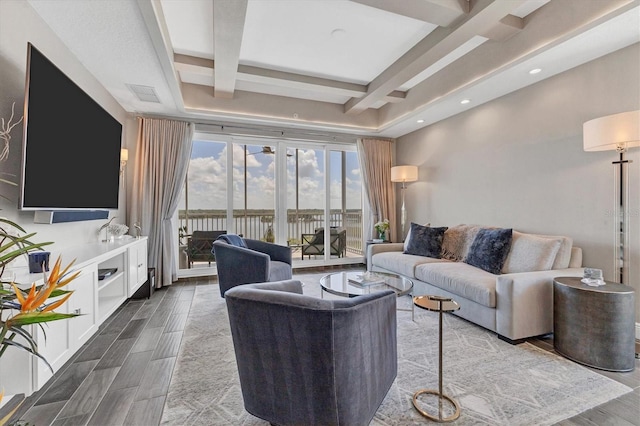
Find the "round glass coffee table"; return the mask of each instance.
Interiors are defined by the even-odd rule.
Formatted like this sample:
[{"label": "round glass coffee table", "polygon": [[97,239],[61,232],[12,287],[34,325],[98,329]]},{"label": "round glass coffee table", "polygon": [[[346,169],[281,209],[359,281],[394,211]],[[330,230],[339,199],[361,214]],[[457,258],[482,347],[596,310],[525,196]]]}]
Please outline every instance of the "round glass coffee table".
[{"label": "round glass coffee table", "polygon": [[[369,272],[367,273],[354,271],[352,272],[340,272],[328,274],[320,279],[321,289],[321,297],[324,297],[324,291],[339,296],[353,297],[385,290],[393,290],[398,297],[410,294],[414,285],[413,281],[407,278],[396,274],[380,272]],[[411,308],[397,308],[397,310],[406,311],[410,311],[412,316],[412,321],[414,318],[414,304],[411,302]]]}]

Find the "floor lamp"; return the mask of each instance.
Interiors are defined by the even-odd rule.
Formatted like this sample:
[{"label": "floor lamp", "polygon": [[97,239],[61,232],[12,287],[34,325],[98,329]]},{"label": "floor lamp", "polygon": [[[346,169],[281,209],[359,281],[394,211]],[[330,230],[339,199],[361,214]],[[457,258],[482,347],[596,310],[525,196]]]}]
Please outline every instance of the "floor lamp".
[{"label": "floor lamp", "polygon": [[614,174],[615,195],[614,246],[614,269],[616,273],[616,278],[621,283],[625,283],[625,274],[629,267],[626,250],[628,246],[629,231],[627,222],[629,211],[628,169],[624,166],[632,162],[624,158],[625,152],[630,148],[640,146],[640,110],[620,113],[599,118],[588,121],[583,124],[583,146],[585,151],[595,151],[614,150],[619,153],[619,160],[611,162],[615,165]]},{"label": "floor lamp", "polygon": [[417,166],[407,165],[402,166],[395,166],[391,168],[391,182],[402,182],[401,192],[402,196],[401,213],[401,218],[402,240],[404,241],[406,217],[405,198],[406,183],[417,181],[418,177],[418,170]]}]

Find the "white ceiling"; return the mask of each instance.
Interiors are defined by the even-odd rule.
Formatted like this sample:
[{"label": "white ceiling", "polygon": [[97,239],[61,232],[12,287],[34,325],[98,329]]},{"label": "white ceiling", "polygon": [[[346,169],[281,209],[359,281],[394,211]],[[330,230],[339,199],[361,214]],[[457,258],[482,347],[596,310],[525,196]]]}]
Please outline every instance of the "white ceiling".
[{"label": "white ceiling", "polygon": [[[141,114],[190,118],[199,122],[257,124],[386,137],[398,137],[629,45],[640,42],[640,0],[342,0],[55,0],[28,0],[35,10],[77,57],[127,111]],[[158,97],[160,103],[140,101],[129,86],[144,86]],[[543,69],[536,75],[528,74],[532,68]],[[463,106],[460,100],[471,99]]]}]

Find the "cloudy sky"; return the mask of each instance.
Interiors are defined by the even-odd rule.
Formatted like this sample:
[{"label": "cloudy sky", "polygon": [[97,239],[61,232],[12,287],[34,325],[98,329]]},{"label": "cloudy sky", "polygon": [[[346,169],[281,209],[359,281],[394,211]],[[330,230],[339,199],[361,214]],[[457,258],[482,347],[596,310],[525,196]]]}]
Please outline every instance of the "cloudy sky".
[{"label": "cloudy sky", "polygon": [[[188,181],[188,195],[189,209],[225,209],[227,197],[227,145],[223,143],[198,140],[194,140],[193,150],[189,168]],[[262,153],[262,145],[247,145],[247,209],[273,209],[275,204],[275,155]],[[299,188],[299,209],[323,208],[326,191],[324,177],[324,156],[322,150],[301,148],[298,152]],[[356,152],[347,152],[346,175],[347,208],[361,208],[361,181]],[[239,209],[244,208],[244,145],[233,143],[233,174],[234,208]],[[341,154],[333,150],[330,154],[330,182],[331,208],[340,208],[341,198]],[[295,208],[295,149],[288,147],[287,166],[287,208]],[[179,208],[184,210],[184,201]]]}]

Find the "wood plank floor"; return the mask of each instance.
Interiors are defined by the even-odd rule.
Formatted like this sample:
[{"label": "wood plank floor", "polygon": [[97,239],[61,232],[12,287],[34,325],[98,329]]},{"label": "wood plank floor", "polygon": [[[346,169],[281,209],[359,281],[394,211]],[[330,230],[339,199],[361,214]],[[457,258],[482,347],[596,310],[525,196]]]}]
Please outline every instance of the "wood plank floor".
[{"label": "wood plank floor", "polygon": [[[18,418],[37,426],[50,425],[120,425],[153,426],[159,424],[181,340],[195,291],[195,286],[216,284],[214,280],[191,278],[155,292],[150,299],[128,300],[101,326],[99,330],[67,364],[40,390],[25,400],[18,413]],[[640,360],[636,360],[636,369],[631,373],[616,373],[593,370],[633,388],[633,392],[558,423],[562,426],[589,425],[640,425]],[[554,351],[552,337],[533,339],[532,343],[548,351]],[[304,273],[324,271],[304,269]],[[362,265],[346,267],[361,269]]]}]

